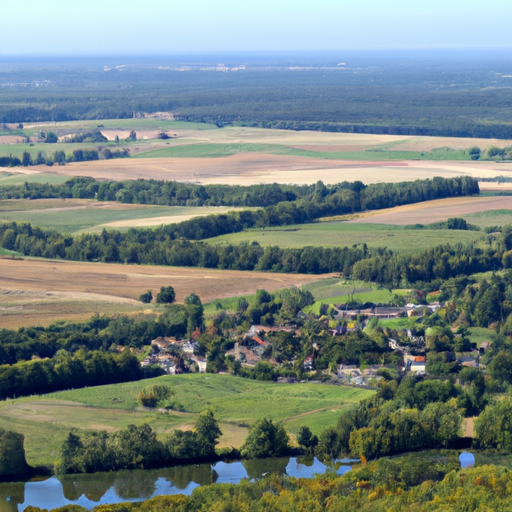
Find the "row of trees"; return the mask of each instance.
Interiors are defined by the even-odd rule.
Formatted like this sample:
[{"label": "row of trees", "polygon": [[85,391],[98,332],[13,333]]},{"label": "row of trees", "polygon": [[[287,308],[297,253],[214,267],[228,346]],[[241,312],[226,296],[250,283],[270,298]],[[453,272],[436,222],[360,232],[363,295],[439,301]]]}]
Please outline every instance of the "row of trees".
[{"label": "row of trees", "polygon": [[[252,458],[278,457],[287,455],[290,450],[288,435],[282,424],[263,418],[257,421],[250,430],[247,438],[239,453],[236,449],[216,451],[216,446],[222,433],[212,410],[205,410],[198,416],[194,429],[189,431],[175,430],[164,441],[160,441],[155,433],[148,424],[137,426],[129,425],[127,429],[111,434],[104,431],[85,433],[70,433],[62,446],[59,460],[56,467],[57,473],[66,474],[104,472],[125,469],[147,469],[178,464],[215,461],[221,458],[237,457]],[[310,430],[305,429],[305,437]]]},{"label": "row of trees", "polygon": [[[0,167],[12,167],[42,165],[52,166],[53,164],[57,164],[61,165],[66,163],[99,160],[105,160],[117,158],[126,158],[130,156],[129,149],[112,150],[109,148],[102,148],[100,149],[75,149],[67,153],[62,150],[58,150],[49,156],[40,151],[38,151],[35,157],[28,151],[23,152],[21,159],[15,156],[0,156]],[[7,191],[2,191],[1,196],[21,196],[20,187],[8,187]],[[43,191],[47,186],[38,184],[36,188]],[[57,186],[50,188],[60,188]],[[28,195],[23,192],[23,196]],[[52,198],[55,194],[51,193]]]},{"label": "row of trees", "polygon": [[138,380],[148,375],[142,369],[136,357],[127,351],[120,354],[98,351],[87,352],[80,350],[72,355],[62,349],[51,359],[29,361],[0,366],[0,399],[12,398],[37,394],[43,394],[55,391]]}]

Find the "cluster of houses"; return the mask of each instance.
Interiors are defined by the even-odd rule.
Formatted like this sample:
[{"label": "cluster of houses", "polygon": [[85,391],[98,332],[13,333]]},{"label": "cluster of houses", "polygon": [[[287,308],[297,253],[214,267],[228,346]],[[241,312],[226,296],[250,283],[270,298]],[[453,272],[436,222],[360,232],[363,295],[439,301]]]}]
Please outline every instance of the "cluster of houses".
[{"label": "cluster of houses", "polygon": [[152,341],[150,354],[142,361],[141,366],[146,367],[154,365],[158,365],[168,374],[180,374],[191,370],[195,364],[195,370],[201,373],[206,373],[206,359],[195,355],[194,352],[197,348],[197,344],[192,340],[180,340],[170,337],[159,337]]},{"label": "cluster of houses", "polygon": [[[188,340],[179,340],[175,338],[158,338],[152,341],[150,353],[141,364],[145,366],[158,365],[168,374],[178,374],[192,371],[204,373],[207,368],[206,358],[196,355],[198,346],[193,337]],[[419,316],[432,313],[440,307],[440,303],[432,303],[427,306],[408,304],[404,307],[377,307],[361,310],[337,310],[336,320],[323,316],[316,319],[324,322],[329,333],[333,336],[343,336],[357,329],[355,320],[361,316],[383,318],[391,318],[407,316]],[[253,367],[262,359],[277,366],[278,362],[270,357],[271,345],[265,338],[267,333],[283,331],[300,335],[301,331],[295,327],[272,327],[254,324],[245,334],[234,343],[234,347],[226,352],[226,356],[230,356],[236,361],[245,366]],[[388,340],[390,348],[403,356],[402,372],[420,376],[427,375],[426,337],[406,328],[403,333],[410,340],[406,343],[392,339]],[[378,373],[380,366],[360,367],[340,364],[337,371],[337,376],[342,382],[357,386],[373,386],[382,378]],[[462,354],[446,354],[447,362],[457,362],[463,366],[479,368],[479,356],[489,348],[489,342],[483,342],[478,350]],[[305,372],[314,372],[314,354],[304,359],[303,366]],[[338,323],[339,319],[345,319],[343,326],[333,324]]]}]

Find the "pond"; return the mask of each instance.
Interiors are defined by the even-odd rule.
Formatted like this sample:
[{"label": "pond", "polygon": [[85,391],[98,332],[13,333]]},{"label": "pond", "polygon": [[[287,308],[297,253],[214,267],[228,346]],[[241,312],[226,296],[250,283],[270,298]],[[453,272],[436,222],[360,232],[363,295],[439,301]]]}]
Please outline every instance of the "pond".
[{"label": "pond", "polygon": [[[89,510],[101,504],[112,504],[129,501],[142,501],[159,495],[190,494],[196,487],[216,483],[237,483],[244,478],[257,479],[269,473],[285,474],[296,477],[310,478],[317,473],[323,473],[329,468],[313,456],[299,458],[285,458],[220,462],[212,465],[208,464],[181,466],[156,470],[137,470],[85,475],[69,475],[49,478],[43,480],[0,484],[0,512],[22,512],[28,505],[50,510],[70,504],[79,505]],[[350,471],[349,460],[341,460],[336,465],[336,472],[341,475]]]}]

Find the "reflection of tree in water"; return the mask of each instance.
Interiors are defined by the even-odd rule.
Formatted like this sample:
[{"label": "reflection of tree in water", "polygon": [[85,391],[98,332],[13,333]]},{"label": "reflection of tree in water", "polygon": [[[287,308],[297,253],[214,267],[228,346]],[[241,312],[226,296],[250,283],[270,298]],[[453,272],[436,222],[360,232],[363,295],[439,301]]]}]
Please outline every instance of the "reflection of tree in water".
[{"label": "reflection of tree in water", "polygon": [[297,457],[296,462],[298,464],[299,464],[303,465],[307,467],[311,467],[314,465],[315,457],[312,455],[306,455],[308,456]]},{"label": "reflection of tree in water", "polygon": [[21,482],[16,483],[5,483],[0,484],[0,512],[18,512],[18,505],[23,503],[25,500],[25,483]]},{"label": "reflection of tree in water", "polygon": [[218,475],[211,467],[209,464],[201,464],[197,465],[179,466],[166,469],[164,472],[160,471],[160,476],[166,478],[172,485],[181,490],[187,488],[190,483],[194,482],[200,485],[208,485],[216,482]]},{"label": "reflection of tree in water", "polygon": [[156,471],[151,471],[137,470],[135,471],[123,471],[115,473],[116,477],[114,484],[115,491],[120,498],[125,499],[148,499],[156,492],[156,481],[160,474]]},{"label": "reflection of tree in water", "polygon": [[242,463],[247,472],[249,479],[254,479],[261,478],[263,474],[269,473],[273,474],[276,473],[281,475],[286,473],[286,468],[290,460],[289,458],[275,458],[273,459],[253,459],[243,460]]},{"label": "reflection of tree in water", "polygon": [[113,486],[117,476],[117,473],[101,473],[99,474],[87,474],[60,476],[59,479],[62,485],[64,497],[70,501],[77,501],[83,495],[92,501],[99,502],[106,492]]}]

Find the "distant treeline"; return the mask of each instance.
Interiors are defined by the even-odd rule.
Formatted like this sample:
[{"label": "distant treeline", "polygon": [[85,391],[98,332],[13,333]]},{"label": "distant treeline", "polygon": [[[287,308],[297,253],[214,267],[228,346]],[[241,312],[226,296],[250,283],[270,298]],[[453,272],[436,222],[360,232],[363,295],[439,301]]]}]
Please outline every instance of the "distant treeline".
[{"label": "distant treeline", "polygon": [[[173,112],[177,119],[213,123],[219,126],[240,125],[300,130],[314,130],[362,133],[498,138],[512,138],[510,86],[497,72],[498,67],[504,72],[507,67],[492,60],[484,64],[476,62],[467,67],[456,61],[443,62],[435,68],[421,60],[414,62],[373,62],[371,68],[366,61],[354,72],[346,69],[330,70],[321,68],[297,71],[265,68],[229,73],[190,71],[185,73],[148,66],[124,68],[123,73],[113,70],[105,72],[102,65],[93,68],[73,62],[69,68],[49,65],[43,72],[50,82],[42,87],[8,86],[0,88],[0,123],[63,121],[81,119],[111,119],[132,118],[135,112]],[[9,65],[8,77],[0,76],[11,84],[21,83],[25,84],[40,80],[33,70]],[[33,67],[41,72],[40,63]]]}]

